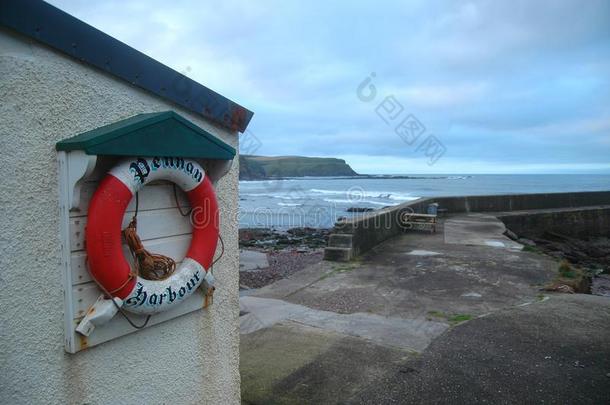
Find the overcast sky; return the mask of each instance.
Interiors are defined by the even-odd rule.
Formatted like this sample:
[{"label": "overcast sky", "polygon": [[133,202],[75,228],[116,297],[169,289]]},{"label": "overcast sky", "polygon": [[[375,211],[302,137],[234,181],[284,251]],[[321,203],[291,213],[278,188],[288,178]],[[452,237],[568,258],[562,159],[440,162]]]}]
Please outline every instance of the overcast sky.
[{"label": "overcast sky", "polygon": [[[248,134],[242,136],[248,152],[265,155],[342,156],[360,173],[610,173],[610,2],[602,0],[552,1],[368,1],[300,1],[130,1],[55,0],[51,3],[255,112]],[[401,136],[394,131],[405,118],[409,129]],[[416,131],[409,114],[418,119],[426,131]],[[373,73],[372,81],[357,89]]]}]

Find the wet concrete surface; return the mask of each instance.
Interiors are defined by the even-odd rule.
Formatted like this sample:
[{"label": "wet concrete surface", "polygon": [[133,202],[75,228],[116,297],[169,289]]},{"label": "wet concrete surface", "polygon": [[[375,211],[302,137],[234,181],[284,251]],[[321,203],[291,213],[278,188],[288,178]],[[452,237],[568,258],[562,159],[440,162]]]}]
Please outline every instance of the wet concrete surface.
[{"label": "wet concrete surface", "polygon": [[240,301],[240,330],[241,334],[248,334],[274,325],[287,320],[314,327],[362,338],[377,344],[415,351],[421,351],[427,347],[433,338],[439,335],[447,329],[448,325],[440,321],[428,320],[424,318],[416,319],[408,319],[397,317],[387,317],[375,314],[366,313],[341,314],[336,312],[315,310],[302,305],[292,304],[282,300],[254,297],[243,297]]},{"label": "wet concrete surface", "polygon": [[365,340],[288,321],[242,336],[240,347],[240,368],[242,380],[242,402],[248,404],[334,404],[341,403],[362,393],[363,388],[387,380],[404,368],[403,364],[416,355],[405,350],[378,345]]},{"label": "wet concrete surface", "polygon": [[[534,300],[539,294],[537,288],[552,278],[557,270],[555,261],[535,253],[516,251],[511,247],[507,248],[475,245],[447,244],[442,230],[436,233],[413,232],[391,239],[373,249],[356,262],[340,264],[336,263],[322,263],[310,271],[271,285],[258,291],[255,296],[277,298],[316,309],[344,313],[367,312],[387,316],[399,316],[413,319],[427,317],[429,312],[440,312],[448,314],[462,313],[477,316],[502,308]],[[424,251],[429,254],[412,254]]]},{"label": "wet concrete surface", "polygon": [[256,271],[262,269],[269,268],[269,263],[267,253],[258,251],[250,250],[240,249],[240,255],[239,259],[240,265],[240,271]]},{"label": "wet concrete surface", "polygon": [[506,230],[504,223],[493,215],[479,214],[475,213],[466,215],[454,216],[444,221],[444,242],[450,244],[473,245],[507,248],[518,251],[522,250],[522,245],[507,238],[503,234]]},{"label": "wet concrete surface", "polygon": [[[544,398],[560,403],[602,398],[610,382],[609,349],[610,301],[606,297],[577,296],[541,295],[539,287],[556,276],[557,263],[546,256],[518,250],[508,243],[497,246],[477,242],[491,238],[505,242],[497,225],[490,220],[481,237],[465,235],[461,243],[447,243],[442,223],[438,233],[411,232],[381,244],[355,262],[345,263],[322,262],[242,298],[248,313],[243,318],[245,322],[262,322],[263,326],[244,328],[242,339],[242,380],[244,401],[250,403],[400,403],[528,402],[528,395],[535,395],[537,404]],[[565,367],[574,367],[569,361],[589,364],[590,379],[578,380],[572,369],[567,374]],[[449,217],[455,227],[469,228],[475,234],[482,230],[472,224],[472,218]],[[297,360],[289,360],[307,348],[316,346]],[[571,391],[562,386],[570,383]]]},{"label": "wet concrete surface", "polygon": [[548,300],[521,307],[515,307],[459,325],[433,342],[420,357],[403,363],[403,367],[414,371],[407,374],[398,372],[373,386],[364,388],[346,403],[438,403],[551,404],[610,404],[610,302],[608,298],[579,294],[575,295],[554,295]]}]

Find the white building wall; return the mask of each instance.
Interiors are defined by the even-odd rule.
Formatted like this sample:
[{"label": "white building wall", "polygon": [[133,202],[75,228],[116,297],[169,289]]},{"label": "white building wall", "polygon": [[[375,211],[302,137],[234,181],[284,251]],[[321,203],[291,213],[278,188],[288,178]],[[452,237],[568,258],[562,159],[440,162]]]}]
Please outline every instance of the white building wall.
[{"label": "white building wall", "polygon": [[237,235],[238,181],[237,163],[217,186],[217,195],[221,209],[221,233],[224,237],[226,252],[215,268],[217,287],[213,306],[208,310],[194,312],[72,355],[64,351],[63,291],[60,263],[58,168],[55,147],[57,141],[140,113],[173,110],[237,148],[237,135],[214,125],[201,118],[155,96],[43,46],[34,41],[0,29],[0,278],[0,403],[67,403],[71,404],[148,403],[203,403],[226,404],[239,402],[238,257]]}]

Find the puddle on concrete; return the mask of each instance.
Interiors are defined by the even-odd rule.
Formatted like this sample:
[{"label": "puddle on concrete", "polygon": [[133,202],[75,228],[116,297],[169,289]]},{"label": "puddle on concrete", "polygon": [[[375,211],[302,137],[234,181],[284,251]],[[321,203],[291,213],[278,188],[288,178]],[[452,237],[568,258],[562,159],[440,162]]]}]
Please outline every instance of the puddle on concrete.
[{"label": "puddle on concrete", "polygon": [[407,253],[408,255],[421,256],[432,256],[438,255],[442,254],[437,252],[425,250],[413,250]]}]

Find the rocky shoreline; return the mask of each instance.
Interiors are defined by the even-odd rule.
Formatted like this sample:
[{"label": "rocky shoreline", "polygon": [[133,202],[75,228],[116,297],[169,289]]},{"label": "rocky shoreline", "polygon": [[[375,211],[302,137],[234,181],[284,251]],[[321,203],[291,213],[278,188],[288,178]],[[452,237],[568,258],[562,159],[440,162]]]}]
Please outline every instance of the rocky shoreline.
[{"label": "rocky shoreline", "polygon": [[[593,236],[586,238],[577,238],[555,232],[546,231],[539,235],[522,235],[528,237],[520,237],[508,229],[505,234],[510,238],[525,246],[525,250],[528,250],[541,253],[562,261],[563,265],[568,267],[566,273],[578,274],[578,277],[570,276],[580,280],[563,292],[578,292],[606,296],[610,296],[610,237]],[[555,284],[567,282],[571,281],[564,278]]]},{"label": "rocky shoreline", "polygon": [[529,250],[538,251],[560,260],[566,260],[573,265],[593,271],[597,273],[605,273],[610,274],[610,238],[606,237],[596,236],[585,238],[577,238],[555,232],[546,231],[539,235],[517,235],[508,229],[504,234],[511,239],[523,245]]},{"label": "rocky shoreline", "polygon": [[327,244],[330,229],[304,227],[306,228],[294,228],[286,230],[281,230],[266,228],[244,228],[239,230],[239,242],[240,250],[245,250],[258,252],[265,257],[269,266],[240,271],[240,289],[260,288],[299,271],[321,261],[323,257],[323,249]]},{"label": "rocky shoreline", "polygon": [[591,237],[584,239],[575,238],[552,232],[546,232],[541,236],[533,239],[537,247],[550,255],[561,259],[565,259],[575,265],[605,273],[610,273],[610,239],[606,237]]},{"label": "rocky shoreline", "polygon": [[316,228],[302,227],[300,228],[293,228],[286,230],[279,230],[271,228],[247,228],[239,229],[239,244],[240,248],[272,250],[274,251],[288,249],[295,249],[304,251],[321,248],[326,246],[330,229],[322,228]]}]

